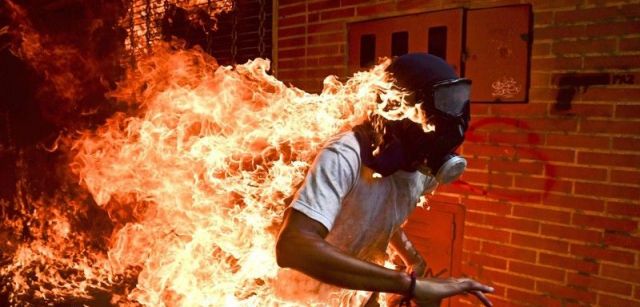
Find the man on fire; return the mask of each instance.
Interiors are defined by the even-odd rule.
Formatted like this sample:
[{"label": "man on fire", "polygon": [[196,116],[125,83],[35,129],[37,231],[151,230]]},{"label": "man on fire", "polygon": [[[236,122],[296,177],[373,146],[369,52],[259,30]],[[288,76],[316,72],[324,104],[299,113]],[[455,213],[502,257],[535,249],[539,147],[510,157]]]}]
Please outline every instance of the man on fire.
[{"label": "man on fire", "polygon": [[[374,115],[351,131],[338,135],[328,142],[318,155],[285,215],[284,223],[278,239],[276,251],[278,264],[303,273],[325,284],[349,289],[400,294],[404,303],[414,302],[421,306],[438,306],[443,298],[459,294],[471,293],[487,306],[492,305],[483,293],[493,292],[492,288],[470,279],[447,279],[423,278],[427,264],[408,239],[401,227],[415,207],[421,195],[432,191],[440,184],[450,183],[458,178],[466,167],[466,160],[453,153],[463,141],[470,119],[469,97],[470,81],[457,76],[454,70],[442,59],[425,53],[413,53],[396,58],[387,69],[399,86],[411,92],[409,100],[420,104],[426,122],[421,125],[410,120],[390,121]],[[399,255],[411,273],[392,270],[382,266],[388,245]],[[364,304],[377,305],[377,295],[373,294]],[[435,126],[435,131],[424,132],[427,122]]]}]

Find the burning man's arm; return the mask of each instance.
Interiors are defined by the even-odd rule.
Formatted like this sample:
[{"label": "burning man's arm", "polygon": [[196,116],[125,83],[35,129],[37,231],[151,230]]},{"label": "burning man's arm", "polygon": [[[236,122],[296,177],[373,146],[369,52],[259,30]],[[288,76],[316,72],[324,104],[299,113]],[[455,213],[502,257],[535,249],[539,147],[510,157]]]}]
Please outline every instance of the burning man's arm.
[{"label": "burning man's arm", "polygon": [[295,209],[290,209],[286,214],[283,227],[279,236],[276,249],[277,261],[280,266],[295,269],[323,282],[345,288],[360,290],[405,294],[410,287],[411,279],[406,273],[391,270],[378,265],[362,261],[345,254],[324,240],[328,231],[322,224],[308,217]]},{"label": "burning man's arm", "polygon": [[427,266],[426,262],[416,249],[403,230],[399,229],[392,237],[390,243],[391,247],[395,250],[403,261],[411,270],[415,272],[417,276],[424,276]]},{"label": "burning man's arm", "polygon": [[[323,282],[350,289],[403,294],[407,294],[411,284],[411,279],[407,273],[392,270],[348,256],[324,240],[328,231],[322,224],[310,218],[294,209],[290,209],[286,214],[283,227],[278,238],[276,253],[278,265],[300,271]],[[441,299],[463,293],[471,293],[487,306],[492,306],[483,293],[493,292],[494,289],[470,279],[451,279],[447,280],[428,278],[418,278],[415,285],[414,296],[417,303],[421,306],[438,306]]]}]

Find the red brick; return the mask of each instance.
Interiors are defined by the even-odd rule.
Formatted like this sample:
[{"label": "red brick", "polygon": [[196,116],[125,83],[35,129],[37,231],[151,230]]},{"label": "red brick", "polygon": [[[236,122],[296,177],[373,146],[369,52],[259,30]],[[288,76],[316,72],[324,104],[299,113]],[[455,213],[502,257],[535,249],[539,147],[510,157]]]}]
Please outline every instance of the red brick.
[{"label": "red brick", "polygon": [[613,149],[617,150],[621,150],[640,151],[640,138],[624,137],[617,137],[613,138]]},{"label": "red brick", "polygon": [[514,201],[518,202],[527,203],[539,204],[541,200],[545,194],[539,191],[534,192],[528,191],[524,191],[520,189],[502,188],[495,186],[491,186],[486,189],[486,196],[497,200]]},{"label": "red brick", "polygon": [[306,3],[300,3],[295,5],[285,6],[279,5],[278,8],[278,15],[281,17],[287,17],[291,15],[299,14],[307,12],[306,11]]},{"label": "red brick", "polygon": [[280,29],[278,31],[278,39],[281,40],[285,38],[293,36],[304,35],[306,32],[304,25],[299,27],[295,27]]},{"label": "red brick", "polygon": [[634,21],[630,21],[613,23],[603,23],[587,25],[586,28],[585,33],[592,37],[609,36],[617,36],[624,35],[630,33],[636,33],[640,32],[640,21]]},{"label": "red brick", "polygon": [[297,38],[280,39],[278,43],[279,48],[290,48],[297,47],[305,45],[306,41],[306,37],[295,37]]},{"label": "red brick", "polygon": [[440,9],[442,8],[442,4],[438,2],[434,1],[414,0],[398,0],[398,8],[396,8],[400,11],[403,11],[413,9],[420,9],[422,10],[430,8],[434,8]]},{"label": "red brick", "polygon": [[[530,83],[531,87],[533,87],[548,88],[551,84],[551,74],[550,74],[546,72],[534,72],[530,73]],[[472,112],[471,113],[475,115],[472,110]]]},{"label": "red brick", "polygon": [[336,75],[340,76],[342,72],[342,67],[327,68],[323,68],[319,67],[318,68],[310,69],[308,72],[308,76],[312,78],[324,79],[326,76],[331,75]]},{"label": "red brick", "polygon": [[534,21],[536,26],[543,25],[551,24],[553,22],[553,18],[554,12],[550,11],[535,11],[534,14]]},{"label": "red brick", "polygon": [[581,2],[577,0],[556,0],[552,1],[544,0],[533,0],[528,2],[533,3],[533,7],[539,10],[553,8],[570,8],[575,9],[578,5]]},{"label": "red brick", "polygon": [[614,182],[619,183],[636,184],[640,183],[640,171],[633,171],[615,170],[611,170],[611,181]]},{"label": "red brick", "polygon": [[551,39],[567,38],[572,37],[580,37],[585,36],[585,25],[563,25],[561,26],[552,26],[546,27],[534,28],[534,36],[536,40]]},{"label": "red brick", "polygon": [[587,148],[591,149],[596,148],[602,148],[606,149],[609,148],[610,138],[608,137],[599,137],[590,135],[570,134],[548,134],[546,138],[546,144],[550,146],[555,146],[577,148]]},{"label": "red brick", "polygon": [[471,170],[466,170],[460,179],[470,183],[475,183],[481,185],[496,185],[506,187],[511,187],[513,179],[511,175],[494,173],[488,173],[485,171],[476,172]]},{"label": "red brick", "polygon": [[532,250],[514,247],[508,246],[487,242],[486,241],[482,243],[482,252],[488,254],[512,259],[516,259],[522,261],[534,262],[536,258],[536,252]]},{"label": "red brick", "polygon": [[601,231],[597,231],[565,226],[560,225],[546,224],[542,223],[541,226],[541,234],[547,236],[552,236],[560,238],[579,241],[584,242],[588,242],[597,243],[601,242],[603,236]]},{"label": "red brick", "polygon": [[511,117],[515,117],[522,116],[526,117],[545,116],[547,112],[547,104],[492,104],[491,107],[491,115],[505,115]]},{"label": "red brick", "polygon": [[320,13],[316,12],[312,13],[309,13],[307,18],[307,22],[310,23],[314,23],[319,21],[320,19]]},{"label": "red brick", "polygon": [[308,36],[308,44],[311,45],[327,44],[340,42],[344,40],[344,33],[340,32],[336,32],[338,33],[320,34],[312,35]]},{"label": "red brick", "polygon": [[341,19],[355,16],[355,9],[353,8],[341,8],[343,9],[339,9],[328,11],[322,11],[320,14],[320,19],[322,20]]},{"label": "red brick", "polygon": [[620,12],[623,16],[628,17],[635,17],[640,16],[640,4],[631,4],[629,5],[623,5],[621,8]]},{"label": "red brick", "polygon": [[600,101],[608,103],[611,103],[612,97],[616,97],[615,98],[616,103],[625,102],[635,102],[640,100],[640,89],[636,88],[623,88],[609,87],[595,86],[588,88],[587,92],[579,94],[583,101]]},{"label": "red brick", "polygon": [[637,203],[619,202],[609,202],[607,205],[607,212],[609,213],[627,216],[633,216],[640,217],[640,207]]},{"label": "red brick", "polygon": [[531,54],[532,58],[537,58],[550,55],[551,51],[551,43],[539,43],[537,42],[532,44]]},{"label": "red brick", "polygon": [[632,249],[636,250],[640,250],[640,237],[628,235],[615,234],[609,233],[605,233],[604,242],[609,245]]},{"label": "red brick", "polygon": [[529,232],[538,233],[539,223],[535,221],[528,220],[517,218],[504,217],[500,216],[487,215],[485,218],[486,223],[489,225],[500,228],[504,228],[522,231]]},{"label": "red brick", "polygon": [[493,131],[489,133],[489,142],[494,143],[520,144],[539,144],[541,143],[539,135],[532,133],[514,132],[516,133],[510,132],[503,132]]},{"label": "red brick", "polygon": [[526,206],[513,206],[513,216],[528,218],[540,221],[550,221],[560,223],[568,223],[570,219],[570,213],[563,211],[551,210],[544,208],[538,208]]},{"label": "red brick", "polygon": [[468,156],[476,156],[503,157],[507,157],[516,152],[511,148],[503,146],[487,145],[482,144],[466,143],[464,146],[462,153]]},{"label": "red brick", "polygon": [[340,5],[339,1],[329,0],[325,0],[323,1],[319,1],[308,3],[308,11],[313,12],[331,9],[335,9],[339,7]]},{"label": "red brick", "polygon": [[616,114],[615,114],[617,118],[640,118],[640,104],[628,105],[620,105],[620,104],[616,106]]},{"label": "red brick", "polygon": [[613,19],[614,18],[619,17],[619,12],[617,7],[613,6],[609,7],[600,7],[585,9],[562,11],[557,11],[555,15],[555,19],[556,24],[560,24],[582,22],[592,22],[596,20],[600,22]]},{"label": "red brick", "polygon": [[279,7],[282,6],[286,6],[295,4],[303,2],[301,3],[303,3],[307,1],[308,0],[279,0],[278,3]]},{"label": "red brick", "polygon": [[309,46],[307,50],[307,54],[310,56],[315,56],[336,55],[342,55],[342,45],[340,44],[332,44],[332,45],[310,46]]},{"label": "red brick", "polygon": [[470,265],[466,262],[462,262],[464,263],[461,266],[461,273],[466,275],[467,276],[478,276],[480,271],[479,266],[475,265]]},{"label": "red brick", "polygon": [[600,294],[599,297],[598,305],[601,306],[638,306],[639,302],[637,300],[635,301],[628,299],[612,296],[604,294]]},{"label": "red brick", "polygon": [[489,163],[489,170],[492,171],[511,172],[532,175],[536,174],[541,175],[543,170],[543,164],[539,162],[532,162],[512,161],[494,160],[490,160]]},{"label": "red brick", "polygon": [[557,206],[563,208],[570,208],[582,210],[595,211],[600,212],[604,210],[604,200],[590,198],[574,195],[566,195],[550,194],[545,196],[544,203],[547,205],[552,205]]},{"label": "red brick", "polygon": [[310,68],[314,69],[317,67],[326,67],[337,66],[344,67],[345,60],[343,56],[342,55],[332,56],[327,55],[322,57],[312,58],[311,57],[307,58],[307,67]]},{"label": "red brick", "polygon": [[580,226],[585,226],[597,228],[601,228],[606,230],[623,231],[627,232],[636,230],[637,226],[637,222],[632,220],[599,216],[574,213],[573,218],[572,224]]},{"label": "red brick", "polygon": [[525,125],[529,127],[529,129],[533,130],[546,131],[544,132],[553,131],[558,131],[567,132],[576,131],[577,127],[577,120],[569,118],[569,119],[562,118],[556,117],[558,118],[542,119],[528,119],[524,120]]},{"label": "red brick", "polygon": [[553,239],[538,237],[540,236],[532,236],[513,233],[511,239],[511,243],[515,245],[556,252],[563,253],[568,252],[569,243]]},{"label": "red brick", "polygon": [[598,270],[599,264],[591,261],[587,261],[570,257],[561,256],[543,253],[540,253],[539,263],[543,264],[550,265],[561,268],[579,271],[580,272],[592,273],[596,273]]},{"label": "red brick", "polygon": [[485,269],[483,272],[483,277],[489,280],[488,281],[502,284],[507,285],[510,287],[516,287],[525,289],[529,289],[533,288],[534,284],[534,280],[529,277],[524,277],[489,269]]},{"label": "red brick", "polygon": [[557,306],[560,302],[539,293],[527,292],[521,291],[517,289],[509,288],[508,287],[506,297],[509,299],[511,307],[511,302],[516,301],[523,302],[527,306],[531,305],[538,306]]},{"label": "red brick", "polygon": [[470,211],[465,214],[465,222],[480,224],[485,224],[486,214],[477,213],[477,212]]},{"label": "red brick", "polygon": [[607,249],[598,247],[588,246],[583,245],[571,244],[571,253],[577,256],[581,256],[593,259],[601,260],[605,260],[622,264],[633,264],[635,261],[635,254],[629,252]]},{"label": "red brick", "polygon": [[494,257],[489,255],[481,254],[470,254],[470,264],[477,264],[483,267],[488,267],[505,270],[506,268],[506,260],[504,259]]},{"label": "red brick", "polygon": [[623,154],[600,152],[578,152],[578,163],[585,165],[601,165],[606,166],[625,167],[640,168],[640,154]]},{"label": "red brick", "polygon": [[291,59],[293,60],[280,60],[278,63],[278,69],[283,70],[291,69],[300,67],[300,60],[296,59]]},{"label": "red brick", "polygon": [[560,162],[568,162],[573,163],[575,160],[575,150],[559,149],[554,149],[535,147],[537,148],[518,148],[517,152],[517,156],[522,159],[526,159],[537,160],[545,162],[545,167],[549,170],[548,163],[549,161]]},{"label": "red brick", "polygon": [[629,186],[617,185],[598,183],[575,182],[575,194],[594,196],[614,198],[621,199],[626,199],[636,201],[640,198],[640,186]]},{"label": "red brick", "polygon": [[[574,114],[580,116],[584,119],[594,117],[604,117],[611,118],[613,115],[613,106],[609,104],[597,103],[589,103],[585,102],[589,95],[584,95],[580,96],[583,101],[576,102],[571,105],[571,109],[568,114]],[[555,109],[552,111],[557,112]]]},{"label": "red brick", "polygon": [[[582,69],[582,57],[564,57],[562,58],[537,58],[531,60],[531,71],[548,71],[567,70]],[[554,96],[555,97],[554,93],[548,93]],[[533,97],[538,97],[534,95]]]},{"label": "red brick", "polygon": [[587,178],[592,181],[602,181],[606,179],[607,175],[607,171],[605,168],[585,167],[577,166],[555,165],[550,164],[545,166],[545,174],[550,177],[560,178],[583,179]]},{"label": "red brick", "polygon": [[544,293],[548,293],[554,296],[565,298],[569,298],[577,300],[583,303],[594,303],[596,298],[596,293],[583,289],[575,288],[556,284],[543,281],[536,281],[536,290]]},{"label": "red brick", "polygon": [[282,50],[283,49],[278,50],[278,55],[279,59],[286,59],[291,58],[300,57],[305,55],[305,49],[303,48],[294,48],[296,49]]},{"label": "red brick", "polygon": [[382,4],[377,4],[373,5],[357,7],[357,15],[360,16],[373,16],[382,14],[390,12],[395,10],[396,3],[380,3]]},{"label": "red brick", "polygon": [[636,37],[637,38],[621,38],[619,44],[619,51],[639,51],[640,49],[640,38]]},{"label": "red brick", "polygon": [[545,279],[560,281],[564,281],[565,271],[561,269],[538,265],[513,261],[509,261],[509,271],[513,272]]},{"label": "red brick", "polygon": [[465,225],[465,230],[464,228],[465,236],[477,238],[484,240],[499,242],[504,243],[508,243],[510,235],[510,233],[505,231],[500,230],[481,227],[470,225]]},{"label": "red brick", "polygon": [[305,15],[296,15],[298,16],[286,17],[279,17],[277,25],[278,29],[289,26],[300,25],[304,25],[307,21],[307,16]]},{"label": "red brick", "polygon": [[637,284],[640,284],[640,269],[636,267],[623,267],[614,265],[606,264],[602,264],[602,268],[601,272],[602,276],[608,277]]},{"label": "red brick", "polygon": [[467,168],[472,169],[482,170],[486,170],[487,169],[488,161],[487,159],[482,158],[464,157],[467,161]]},{"label": "red brick", "polygon": [[463,202],[467,210],[476,211],[480,211],[495,214],[502,215],[511,214],[511,204],[507,203],[502,203],[494,201],[490,201],[474,199],[467,199]]},{"label": "red brick", "polygon": [[545,193],[552,192],[572,193],[573,183],[567,180],[556,178],[537,178],[524,175],[526,176],[514,176],[514,187],[519,188],[532,189],[539,190]]},{"label": "red brick", "polygon": [[630,295],[632,290],[631,284],[627,283],[619,282],[614,280],[601,278],[584,274],[580,274],[570,273],[568,276],[568,284],[606,292],[618,294],[623,295]]},{"label": "red brick", "polygon": [[463,241],[463,250],[473,252],[482,250],[481,249],[481,241],[477,240],[469,239],[465,238]]},{"label": "red brick", "polygon": [[286,70],[282,69],[284,70],[279,70],[278,74],[278,78],[285,80],[297,80],[307,78],[306,71],[297,69],[295,70]]},{"label": "red brick", "polygon": [[640,130],[640,121],[608,120],[601,120],[589,119],[591,120],[586,120],[581,123],[580,130],[581,132],[590,133],[601,133],[624,134],[634,133]]},{"label": "red brick", "polygon": [[345,23],[341,21],[336,21],[338,22],[329,22],[325,23],[309,24],[308,26],[308,30],[310,34],[329,32],[344,32],[345,28]]},{"label": "red brick", "polygon": [[370,3],[370,0],[341,0],[341,6],[346,6],[363,4],[368,3]]},{"label": "red brick", "polygon": [[579,54],[602,53],[613,53],[616,51],[617,39],[591,39],[583,40],[585,39],[580,39],[575,41],[558,41],[553,43],[553,49],[552,49],[555,54],[565,55],[566,54]]},{"label": "red brick", "polygon": [[640,67],[640,58],[636,55],[617,55],[613,56],[601,56],[585,57],[583,69],[632,69]]}]

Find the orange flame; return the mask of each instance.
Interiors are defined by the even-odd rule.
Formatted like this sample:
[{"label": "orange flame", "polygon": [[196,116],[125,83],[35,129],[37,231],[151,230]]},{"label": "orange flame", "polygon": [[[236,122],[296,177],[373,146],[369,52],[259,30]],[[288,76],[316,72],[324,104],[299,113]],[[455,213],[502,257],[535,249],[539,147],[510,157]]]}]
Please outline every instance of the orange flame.
[{"label": "orange flame", "polygon": [[140,62],[112,96],[120,100],[141,105],[138,116],[116,115],[95,133],[84,133],[75,144],[77,155],[72,167],[92,194],[96,202],[107,210],[118,223],[118,210],[124,207],[136,212],[133,222],[120,223],[112,238],[112,244],[108,253],[110,268],[117,275],[132,267],[141,268],[136,287],[128,298],[146,305],[259,305],[278,302],[272,283],[278,270],[274,253],[275,238],[288,197],[293,194],[322,143],[330,136],[350,128],[372,111],[392,119],[417,116],[417,107],[404,104],[404,93],[394,88],[384,72],[387,61],[367,72],[357,73],[344,83],[332,76],[325,78],[322,94],[311,94],[284,84],[268,74],[269,62],[259,58],[237,67],[218,66],[214,59],[198,51],[173,51],[163,46],[156,46],[152,57]]}]

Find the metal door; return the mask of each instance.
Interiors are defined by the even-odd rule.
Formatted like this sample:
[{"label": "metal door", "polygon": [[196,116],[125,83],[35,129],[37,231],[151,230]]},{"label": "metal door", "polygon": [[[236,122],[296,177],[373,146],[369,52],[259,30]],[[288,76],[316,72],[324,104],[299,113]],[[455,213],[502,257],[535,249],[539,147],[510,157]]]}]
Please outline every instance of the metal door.
[{"label": "metal door", "polygon": [[463,8],[409,15],[352,23],[348,25],[349,39],[349,67],[350,73],[364,69],[373,64],[381,57],[389,57],[401,55],[410,52],[428,52],[443,58],[455,68],[460,75],[462,48]]}]

